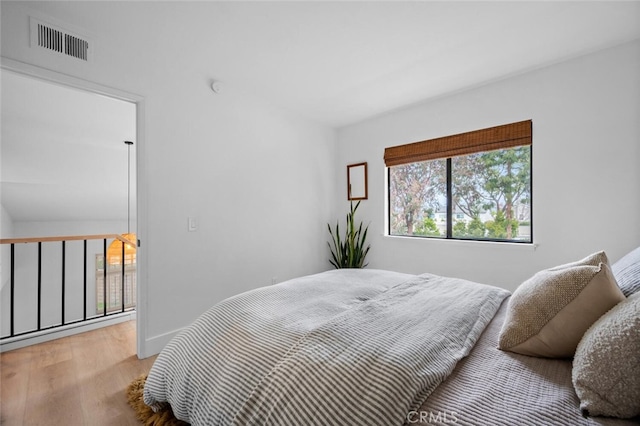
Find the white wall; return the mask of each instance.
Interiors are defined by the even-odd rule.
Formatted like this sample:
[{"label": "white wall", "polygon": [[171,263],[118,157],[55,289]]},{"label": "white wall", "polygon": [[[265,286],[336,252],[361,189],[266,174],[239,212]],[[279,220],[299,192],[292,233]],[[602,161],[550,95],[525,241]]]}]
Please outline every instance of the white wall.
[{"label": "white wall", "polygon": [[[0,335],[4,336],[8,334],[6,331],[9,327],[8,318],[10,307],[10,299],[6,296],[10,291],[10,262],[11,256],[10,245],[2,244],[0,247]],[[13,221],[11,216],[1,203],[0,206],[0,235],[4,238],[11,238],[13,235]]]},{"label": "white wall", "polygon": [[[168,3],[52,2],[2,2],[2,56],[138,95],[144,98],[144,141],[138,141],[138,150],[143,143],[143,154],[139,159],[138,191],[145,206],[139,211],[140,256],[147,260],[141,285],[146,286],[145,300],[141,301],[143,343],[139,355],[146,356],[158,351],[177,330],[193,321],[201,312],[222,299],[242,291],[271,283],[273,276],[278,281],[327,269],[325,227],[333,212],[332,203],[335,184],[335,132],[247,94],[240,88],[227,86],[222,94],[216,95],[208,87],[217,70],[202,67],[195,54],[191,59],[183,44],[164,45],[161,55],[156,52],[154,35],[138,32],[134,17],[147,16],[152,19],[155,8],[174,7]],[[92,63],[64,60],[29,48],[28,15],[34,11],[81,28],[89,28],[96,48]],[[187,232],[188,216],[197,217],[199,224],[198,232]]]},{"label": "white wall", "polygon": [[[370,266],[413,273],[428,272],[465,278],[513,289],[537,270],[580,258],[603,248],[613,262],[640,243],[640,223],[637,219],[640,201],[640,41],[627,44],[571,60],[470,90],[417,105],[341,129],[338,134],[338,165],[342,168],[351,163],[367,161],[369,165],[369,200],[361,204],[360,218],[370,223],[371,245]],[[501,244],[408,239],[385,236],[385,169],[383,161],[384,148],[518,121],[533,119],[533,223],[535,248]],[[336,204],[346,210],[346,173],[341,173]],[[473,64],[469,64],[469,72],[473,72]]]},{"label": "white wall", "polygon": [[[8,273],[5,272],[9,270],[10,256],[10,245],[0,245],[0,288],[4,288],[6,284],[10,282],[10,277]],[[4,238],[12,238],[14,234],[13,231],[13,220],[10,214],[6,210],[2,204],[0,204],[0,235]]]},{"label": "white wall", "polygon": [[[13,235],[17,238],[23,238],[53,236],[97,235],[102,234],[116,234],[121,233],[128,228],[126,220],[101,221],[48,221],[44,222],[38,221],[27,221],[13,220]],[[135,223],[132,223],[131,232],[135,233]]]}]

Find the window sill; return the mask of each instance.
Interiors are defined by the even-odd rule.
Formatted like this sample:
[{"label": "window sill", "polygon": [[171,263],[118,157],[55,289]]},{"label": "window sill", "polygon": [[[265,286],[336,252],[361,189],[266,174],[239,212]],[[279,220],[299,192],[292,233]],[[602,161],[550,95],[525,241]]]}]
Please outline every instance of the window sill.
[{"label": "window sill", "polygon": [[510,250],[515,249],[520,250],[535,251],[539,247],[537,243],[500,242],[494,241],[468,240],[438,238],[420,237],[400,236],[382,234],[383,238],[393,240],[406,240],[419,242],[421,244],[449,244],[469,247],[474,246],[480,247],[482,246],[494,248],[506,249]]}]

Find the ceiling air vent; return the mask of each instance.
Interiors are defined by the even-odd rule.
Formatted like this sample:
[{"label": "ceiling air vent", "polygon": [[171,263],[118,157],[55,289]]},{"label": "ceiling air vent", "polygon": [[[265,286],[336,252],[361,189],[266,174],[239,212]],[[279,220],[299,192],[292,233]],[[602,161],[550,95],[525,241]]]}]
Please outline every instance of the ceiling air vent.
[{"label": "ceiling air vent", "polygon": [[64,29],[60,26],[51,24],[32,17],[30,17],[31,45],[33,47],[43,48],[59,54],[76,58],[85,61],[89,61],[90,57],[90,42],[88,38]]}]

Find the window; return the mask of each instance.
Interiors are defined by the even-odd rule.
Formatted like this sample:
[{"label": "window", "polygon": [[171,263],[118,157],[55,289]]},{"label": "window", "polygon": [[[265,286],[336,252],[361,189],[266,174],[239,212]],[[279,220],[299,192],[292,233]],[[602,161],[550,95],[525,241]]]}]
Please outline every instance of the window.
[{"label": "window", "polygon": [[388,168],[388,235],[518,242],[531,242],[531,121],[525,121],[442,138],[389,148],[385,149],[385,162]]},{"label": "window", "polygon": [[[122,283],[123,276],[122,271],[122,266],[118,264],[114,265],[107,264],[106,285],[104,279],[104,258],[103,254],[96,254],[95,260],[96,268],[96,313],[101,314],[114,312],[122,310],[123,300],[123,289],[124,291],[124,310],[135,309],[136,303],[136,271],[135,254],[133,260],[129,262],[130,256],[126,257],[124,280],[124,287]],[[105,310],[105,295],[106,297],[106,313]]]}]

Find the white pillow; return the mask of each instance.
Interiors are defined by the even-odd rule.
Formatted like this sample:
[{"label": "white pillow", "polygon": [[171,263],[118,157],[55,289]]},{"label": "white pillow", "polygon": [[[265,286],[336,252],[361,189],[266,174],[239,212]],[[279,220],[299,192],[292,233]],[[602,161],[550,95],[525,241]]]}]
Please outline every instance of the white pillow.
[{"label": "white pillow", "polygon": [[640,292],[640,246],[625,255],[622,258],[612,265],[612,270],[617,281],[624,295],[628,297],[633,294]]},{"label": "white pillow", "polygon": [[613,308],[590,327],[578,345],[573,363],[572,378],[575,389],[580,401],[580,406],[585,414],[593,416],[607,416],[629,418],[640,415],[640,294],[635,294]]},{"label": "white pillow", "polygon": [[510,298],[506,317],[499,338],[499,349],[532,356],[555,358],[569,358],[573,356],[576,348],[585,331],[602,315],[625,298],[618,286],[608,264],[608,259],[602,250],[578,261],[554,267],[537,273],[518,287]]}]

